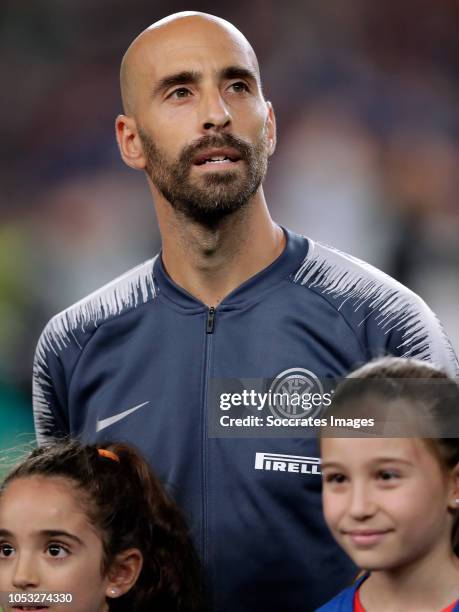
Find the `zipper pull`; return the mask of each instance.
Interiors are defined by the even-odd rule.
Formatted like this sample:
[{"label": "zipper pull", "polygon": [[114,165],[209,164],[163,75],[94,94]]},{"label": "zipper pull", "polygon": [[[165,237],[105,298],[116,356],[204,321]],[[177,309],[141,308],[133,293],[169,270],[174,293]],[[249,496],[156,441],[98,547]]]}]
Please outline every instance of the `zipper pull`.
[{"label": "zipper pull", "polygon": [[206,333],[208,334],[212,334],[214,330],[215,318],[216,309],[214,307],[210,307],[208,312],[207,319]]}]

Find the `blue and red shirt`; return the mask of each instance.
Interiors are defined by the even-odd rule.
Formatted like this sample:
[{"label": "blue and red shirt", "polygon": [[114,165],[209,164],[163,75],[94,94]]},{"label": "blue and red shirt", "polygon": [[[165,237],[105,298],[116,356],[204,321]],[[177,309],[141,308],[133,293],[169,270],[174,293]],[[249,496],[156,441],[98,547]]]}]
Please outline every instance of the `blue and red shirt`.
[{"label": "blue and red shirt", "polygon": [[[340,593],[334,598],[315,612],[366,612],[360,600],[360,588],[365,579],[370,575],[366,574],[361,577],[351,586]],[[459,601],[456,601],[438,612],[459,612]]]}]

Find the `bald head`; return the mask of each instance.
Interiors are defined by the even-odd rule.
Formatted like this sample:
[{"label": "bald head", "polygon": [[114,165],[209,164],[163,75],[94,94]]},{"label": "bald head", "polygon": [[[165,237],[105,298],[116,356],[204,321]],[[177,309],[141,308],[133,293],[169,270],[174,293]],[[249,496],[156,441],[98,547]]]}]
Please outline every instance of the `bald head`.
[{"label": "bald head", "polygon": [[122,60],[120,73],[121,93],[124,111],[128,115],[135,115],[137,110],[139,96],[150,81],[151,70],[174,57],[174,53],[180,49],[207,47],[210,53],[213,47],[226,47],[230,50],[237,49],[242,57],[244,57],[260,84],[260,76],[257,58],[250,44],[242,33],[228,21],[206,13],[186,11],[173,14],[158,21],[148,27],[131,43]]}]

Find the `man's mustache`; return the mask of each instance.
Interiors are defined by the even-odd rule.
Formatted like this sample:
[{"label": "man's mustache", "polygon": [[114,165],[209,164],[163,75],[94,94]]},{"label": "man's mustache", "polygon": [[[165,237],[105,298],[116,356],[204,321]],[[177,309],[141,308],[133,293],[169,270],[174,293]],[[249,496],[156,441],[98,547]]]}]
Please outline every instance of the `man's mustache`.
[{"label": "man's mustache", "polygon": [[203,137],[187,146],[183,149],[179,157],[179,161],[188,165],[192,164],[194,159],[198,153],[202,150],[210,148],[219,148],[230,147],[236,149],[242,160],[247,160],[251,157],[252,147],[243,140],[230,134],[226,134],[219,136],[215,135]]}]

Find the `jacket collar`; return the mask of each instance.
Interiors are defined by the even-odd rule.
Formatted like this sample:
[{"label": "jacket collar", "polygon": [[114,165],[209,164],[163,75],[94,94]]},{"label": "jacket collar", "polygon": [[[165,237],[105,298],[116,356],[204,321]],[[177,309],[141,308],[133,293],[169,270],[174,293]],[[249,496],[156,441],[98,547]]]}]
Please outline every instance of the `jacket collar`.
[{"label": "jacket collar", "polygon": [[[231,310],[241,308],[252,302],[261,301],[265,295],[279,284],[293,276],[307,255],[308,247],[308,239],[282,228],[286,238],[286,245],[283,251],[276,260],[228,294],[218,306],[218,310]],[[171,301],[177,306],[195,312],[207,310],[207,306],[173,281],[166,272],[162,259],[162,251],[154,264],[154,276],[159,295]]]}]

